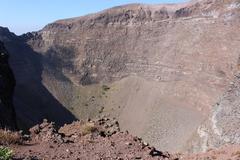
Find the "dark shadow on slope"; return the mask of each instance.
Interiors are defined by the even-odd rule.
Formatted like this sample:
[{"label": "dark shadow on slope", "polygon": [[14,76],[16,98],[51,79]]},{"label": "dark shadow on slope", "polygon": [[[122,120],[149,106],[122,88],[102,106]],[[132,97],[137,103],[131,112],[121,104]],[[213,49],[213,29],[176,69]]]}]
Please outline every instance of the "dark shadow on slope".
[{"label": "dark shadow on slope", "polygon": [[57,79],[61,81],[64,81],[70,83],[72,82],[66,77],[64,75],[62,72],[62,70],[68,70],[68,72],[76,73],[74,70],[73,62],[72,59],[74,59],[74,53],[76,52],[74,48],[72,47],[65,47],[57,45],[50,47],[44,54],[44,56],[42,60],[46,70],[50,70],[50,71],[54,76]]},{"label": "dark shadow on slope", "polygon": [[76,119],[74,115],[65,108],[52,94],[43,86],[41,77],[43,69],[42,63],[43,57],[38,53],[33,51],[23,40],[9,32],[8,34],[4,33],[4,36],[1,32],[1,27],[0,30],[0,38],[4,43],[10,54],[10,64],[12,68],[15,75],[17,84],[15,90],[14,102],[20,127],[24,129],[28,128],[40,122],[45,118],[50,121],[54,121],[58,125],[62,125],[66,123],[70,123]]}]

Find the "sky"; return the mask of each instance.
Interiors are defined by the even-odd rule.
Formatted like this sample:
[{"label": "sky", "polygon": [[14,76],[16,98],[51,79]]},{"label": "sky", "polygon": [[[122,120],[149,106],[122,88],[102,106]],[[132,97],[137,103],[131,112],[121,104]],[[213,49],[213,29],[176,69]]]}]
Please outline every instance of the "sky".
[{"label": "sky", "polygon": [[18,35],[28,32],[35,31],[39,30],[49,23],[53,22],[59,19],[61,19],[82,16],[90,13],[94,13],[108,8],[125,4],[134,3],[161,4],[159,3],[179,3],[187,0],[0,0],[0,26],[7,27],[13,32]]}]

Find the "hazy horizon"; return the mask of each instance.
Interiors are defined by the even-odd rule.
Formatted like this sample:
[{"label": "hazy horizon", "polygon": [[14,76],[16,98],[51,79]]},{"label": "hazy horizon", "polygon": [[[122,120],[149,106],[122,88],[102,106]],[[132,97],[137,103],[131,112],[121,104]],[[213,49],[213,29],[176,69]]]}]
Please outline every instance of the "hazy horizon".
[{"label": "hazy horizon", "polygon": [[187,1],[185,0],[120,0],[111,0],[113,1],[105,0],[94,0],[82,2],[77,0],[72,0],[70,4],[69,1],[63,0],[50,0],[52,1],[45,0],[37,1],[27,0],[23,1],[15,0],[2,0],[1,4],[0,17],[0,26],[8,27],[10,31],[16,33],[14,34],[20,35],[27,32],[37,31],[43,28],[47,24],[55,21],[61,19],[81,16],[92,13],[98,12],[102,10],[116,6],[134,3],[158,4],[165,3],[178,3]]}]

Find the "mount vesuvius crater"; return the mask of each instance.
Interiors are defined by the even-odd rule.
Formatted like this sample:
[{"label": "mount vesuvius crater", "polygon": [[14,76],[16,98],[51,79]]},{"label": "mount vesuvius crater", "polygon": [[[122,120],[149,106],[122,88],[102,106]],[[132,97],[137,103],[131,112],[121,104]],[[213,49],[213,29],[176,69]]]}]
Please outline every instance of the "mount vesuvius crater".
[{"label": "mount vesuvius crater", "polygon": [[134,134],[140,136],[161,150],[179,151],[184,150],[197,128],[207,116],[212,106],[223,93],[238,71],[238,64],[240,45],[239,25],[240,3],[236,0],[202,0],[176,5],[153,5],[135,4],[117,7],[94,14],[81,17],[62,20],[49,24],[40,31],[23,35],[19,37],[26,42],[33,50],[41,56],[41,64],[43,68],[41,73],[42,83],[57,100],[77,117],[82,119],[95,117],[101,114],[107,114],[118,118],[121,127],[128,130]]}]

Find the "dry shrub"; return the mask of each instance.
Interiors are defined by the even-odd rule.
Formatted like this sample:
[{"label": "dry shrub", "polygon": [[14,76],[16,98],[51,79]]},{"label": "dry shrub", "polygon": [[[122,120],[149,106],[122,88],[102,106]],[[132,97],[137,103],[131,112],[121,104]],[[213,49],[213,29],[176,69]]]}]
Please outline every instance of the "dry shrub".
[{"label": "dry shrub", "polygon": [[232,156],[235,156],[240,157],[240,151],[235,151],[237,152],[232,153]]},{"label": "dry shrub", "polygon": [[82,131],[82,135],[86,135],[94,132],[97,131],[97,128],[94,123],[86,122],[88,123],[83,124],[81,129]]},{"label": "dry shrub", "polygon": [[12,132],[8,130],[6,130],[0,129],[0,144],[2,145],[17,144],[21,143],[22,139],[20,134],[16,132]]},{"label": "dry shrub", "polygon": [[105,85],[103,85],[102,88],[104,91],[107,91],[111,88],[109,86]]}]

